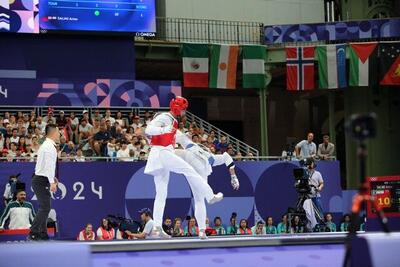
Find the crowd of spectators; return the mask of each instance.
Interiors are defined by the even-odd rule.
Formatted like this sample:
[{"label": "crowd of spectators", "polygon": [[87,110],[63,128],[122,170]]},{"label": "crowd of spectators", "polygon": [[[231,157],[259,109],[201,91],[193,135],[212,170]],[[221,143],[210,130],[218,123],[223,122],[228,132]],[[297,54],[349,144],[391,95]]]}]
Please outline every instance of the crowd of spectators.
[{"label": "crowd of spectators", "polygon": [[[269,216],[264,220],[257,221],[254,226],[250,227],[247,219],[242,219],[238,222],[236,217],[231,217],[228,225],[223,224],[221,217],[215,217],[211,226],[208,219],[206,221],[206,235],[211,236],[240,235],[266,235],[303,233],[306,229],[301,225],[299,216],[295,216],[292,220],[291,224],[288,223],[288,217],[285,213],[277,225],[273,218]],[[95,232],[91,223],[87,224],[83,230],[78,235],[77,239],[82,241],[89,240],[138,239],[133,237],[145,238],[145,235],[133,234],[128,231],[123,232],[117,228],[115,229],[110,226],[110,221],[104,218],[101,224]],[[168,216],[164,221],[163,228],[166,233],[173,237],[191,237],[199,235],[199,230],[195,217],[189,217],[184,220],[177,218],[173,219]],[[345,213],[338,228],[333,221],[333,217],[331,213],[325,214],[325,225],[323,229],[318,231],[331,232],[345,232],[349,230],[350,220],[350,216]],[[142,217],[143,223],[142,232],[148,221],[152,222],[151,218],[145,219]],[[364,224],[360,224],[360,230],[364,230]]]},{"label": "crowd of spectators", "polygon": [[[10,161],[33,161],[40,146],[44,139],[44,133],[47,123],[55,123],[60,128],[62,135],[58,146],[60,161],[87,161],[86,157],[106,157],[122,161],[135,161],[146,160],[150,148],[148,139],[142,135],[144,131],[154,114],[148,111],[141,117],[133,112],[128,113],[116,112],[95,110],[90,115],[88,110],[83,110],[80,115],[73,112],[55,111],[50,107],[44,117],[40,116],[33,111],[29,113],[18,112],[14,114],[10,112],[0,113],[0,156]],[[236,153],[232,145],[228,143],[227,138],[223,136],[218,139],[214,131],[208,132],[193,123],[189,123],[184,116],[179,124],[179,129],[189,135],[195,143],[202,144],[215,154],[226,152],[238,160],[242,159],[241,152]]]}]

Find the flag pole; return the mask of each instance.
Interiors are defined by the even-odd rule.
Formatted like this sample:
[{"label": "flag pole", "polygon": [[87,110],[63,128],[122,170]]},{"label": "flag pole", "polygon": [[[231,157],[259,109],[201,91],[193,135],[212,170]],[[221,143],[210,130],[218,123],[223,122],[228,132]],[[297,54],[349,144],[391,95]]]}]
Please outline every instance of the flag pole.
[{"label": "flag pole", "polygon": [[336,139],[335,120],[335,92],[328,92],[328,105],[329,127],[329,131],[330,141],[335,144],[336,144]]},{"label": "flag pole", "polygon": [[266,83],[264,87],[259,89],[260,111],[260,125],[261,145],[261,156],[268,156],[269,154],[268,132],[268,122],[267,101],[267,89],[272,77],[270,71],[270,66],[266,65],[265,71],[266,70],[265,76],[266,74]]}]

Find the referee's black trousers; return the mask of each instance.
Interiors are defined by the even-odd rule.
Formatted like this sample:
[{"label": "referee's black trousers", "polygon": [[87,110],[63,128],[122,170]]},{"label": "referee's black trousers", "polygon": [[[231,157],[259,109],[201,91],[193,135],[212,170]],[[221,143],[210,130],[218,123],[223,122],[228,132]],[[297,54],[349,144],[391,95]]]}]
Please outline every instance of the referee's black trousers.
[{"label": "referee's black trousers", "polygon": [[38,211],[35,217],[31,227],[31,234],[47,235],[47,221],[48,217],[51,207],[51,202],[50,185],[47,177],[34,175],[32,179],[32,187],[37,199],[39,207]]}]

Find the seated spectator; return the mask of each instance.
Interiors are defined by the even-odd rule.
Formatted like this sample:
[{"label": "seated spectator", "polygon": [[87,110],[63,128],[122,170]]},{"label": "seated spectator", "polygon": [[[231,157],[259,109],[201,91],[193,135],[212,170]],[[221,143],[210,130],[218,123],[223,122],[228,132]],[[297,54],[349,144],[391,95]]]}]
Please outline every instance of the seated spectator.
[{"label": "seated spectator", "polygon": [[216,143],[216,146],[215,147],[217,151],[222,153],[226,152],[227,148],[228,150],[229,143],[228,145],[227,140],[225,136],[221,136],[220,141]]},{"label": "seated spectator", "polygon": [[125,231],[126,234],[130,237],[136,239],[144,239],[150,237],[156,237],[159,235],[152,229],[155,228],[154,222],[152,219],[151,209],[145,208],[139,211],[141,217],[142,223],[143,221],[144,227],[143,232],[139,233],[132,233],[129,231]]},{"label": "seated spectator", "polygon": [[101,112],[97,109],[93,112],[92,117],[92,124],[94,120],[96,120],[100,121],[103,117],[100,113]]},{"label": "seated spectator", "polygon": [[91,241],[95,240],[95,233],[93,232],[93,228],[92,224],[88,223],[85,228],[79,234],[77,238],[77,240],[82,241]]},{"label": "seated spectator", "polygon": [[222,221],[220,217],[215,217],[214,220],[214,228],[216,231],[218,236],[219,235],[224,235],[226,234],[226,230],[225,229],[222,225]]},{"label": "seated spectator", "polygon": [[237,234],[240,235],[250,235],[252,234],[251,230],[248,226],[248,223],[246,219],[242,219],[240,222],[239,229],[237,230]]},{"label": "seated spectator", "polygon": [[164,220],[163,228],[164,232],[171,236],[173,235],[174,228],[173,227],[172,223],[172,219],[168,217]]},{"label": "seated spectator", "polygon": [[9,149],[8,152],[7,156],[11,157],[9,158],[14,158],[18,156],[19,153],[17,149],[17,143],[12,142],[10,147],[10,151]]},{"label": "seated spectator", "polygon": [[343,217],[342,223],[341,223],[340,227],[340,231],[345,232],[349,231],[350,230],[349,226],[350,228],[351,219],[349,214],[345,214]]},{"label": "seated spectator", "polygon": [[100,130],[94,137],[94,149],[97,155],[102,156],[107,156],[107,143],[111,138],[111,134],[107,129],[105,124],[101,124],[103,125],[100,125]]},{"label": "seated spectator", "polygon": [[314,137],[314,134],[310,132],[307,136],[307,140],[303,140],[296,145],[295,148],[296,157],[300,159],[315,157],[317,152],[316,149],[316,145],[313,141]]},{"label": "seated spectator", "polygon": [[61,152],[65,152],[68,155],[75,155],[76,149],[74,143],[71,141],[70,140],[66,146],[64,146],[64,147],[61,151]]},{"label": "seated spectator", "polygon": [[64,136],[61,136],[60,138],[60,142],[58,146],[59,147],[59,151],[64,151],[65,147],[68,145]]},{"label": "seated spectator", "polygon": [[115,138],[111,138],[109,142],[107,144],[107,148],[108,156],[111,157],[117,157],[117,148],[116,150],[117,146],[116,140]]},{"label": "seated spectator", "polygon": [[8,229],[29,229],[33,220],[35,216],[35,212],[33,206],[30,202],[26,201],[26,192],[21,190],[16,193],[16,201],[10,201],[7,205],[0,219],[0,230],[4,230],[5,222],[10,218]]},{"label": "seated spectator", "polygon": [[149,111],[146,111],[144,115],[144,118],[143,123],[147,125],[149,124],[153,117],[153,113]]},{"label": "seated spectator", "polygon": [[39,149],[40,145],[38,141],[38,137],[36,136],[32,136],[32,151],[36,153],[37,153],[38,149]]},{"label": "seated spectator", "polygon": [[282,217],[282,221],[278,224],[277,229],[277,233],[280,234],[287,233],[287,214],[284,214]]},{"label": "seated spectator", "polygon": [[36,153],[32,151],[32,146],[28,144],[27,146],[26,144],[26,150],[25,152],[21,154],[21,156],[29,158],[28,161],[34,161],[34,159],[37,155]]},{"label": "seated spectator", "polygon": [[242,161],[243,157],[242,159],[242,155],[240,151],[238,151],[235,156],[234,159],[236,161]]},{"label": "seated spectator", "polygon": [[295,216],[293,220],[291,232],[294,233],[302,233],[304,232],[304,228],[301,224],[300,222],[300,218],[299,216]]},{"label": "seated spectator", "polygon": [[79,126],[79,133],[78,142],[80,142],[87,139],[91,136],[91,131],[93,126],[91,124],[90,125],[86,119],[82,119],[81,122],[81,124]]},{"label": "seated spectator", "polygon": [[11,143],[15,143],[18,144],[19,142],[20,137],[18,135],[18,130],[19,129],[16,128],[12,129],[12,136],[10,138]]},{"label": "seated spectator", "polygon": [[104,117],[106,121],[110,121],[111,126],[113,126],[115,123],[115,117],[114,119],[111,115],[111,111],[108,109],[107,108],[105,115],[105,117]]},{"label": "seated spectator", "polygon": [[231,157],[235,157],[235,152],[230,144],[226,151]]},{"label": "seated spectator", "polygon": [[39,116],[38,115],[37,120],[35,124],[36,128],[40,130],[41,133],[45,133],[45,130],[47,123],[43,121],[41,116]]},{"label": "seated spectator", "polygon": [[265,230],[264,223],[262,221],[258,221],[256,225],[251,228],[251,231],[253,235],[263,235],[265,234]]},{"label": "seated spectator", "polygon": [[49,108],[48,113],[48,115],[43,118],[43,121],[47,124],[56,124],[56,120],[53,116],[53,109],[51,108]]},{"label": "seated spectator", "polygon": [[141,161],[146,161],[147,159],[147,155],[145,151],[141,151],[139,155],[139,156],[138,160]]},{"label": "seated spectator", "polygon": [[184,230],[182,228],[182,220],[179,218],[175,218],[174,222],[173,231],[173,237],[179,237],[184,236]]},{"label": "seated spectator", "polygon": [[192,217],[189,221],[188,226],[186,226],[184,232],[186,237],[187,236],[198,236],[199,234],[199,229],[196,224],[196,221],[194,217]]},{"label": "seated spectator", "polygon": [[115,237],[115,231],[110,224],[109,220],[104,218],[105,219],[102,219],[101,225],[97,230],[97,240],[113,240]]},{"label": "seated spectator", "polygon": [[268,217],[267,219],[267,223],[265,229],[266,227],[266,234],[277,234],[277,229],[273,224],[273,219],[272,217]]},{"label": "seated spectator", "polygon": [[125,128],[127,125],[125,120],[122,115],[121,111],[118,111],[116,115],[115,121],[118,122],[119,125],[123,128]]},{"label": "seated spectator", "polygon": [[64,128],[67,124],[67,119],[63,110],[61,110],[60,112],[59,110],[59,115],[56,119],[56,124],[60,129]]},{"label": "seated spectator", "polygon": [[198,135],[197,134],[193,134],[195,135],[192,135],[192,139],[193,143],[198,144],[200,143],[200,139]]},{"label": "seated spectator", "polygon": [[122,142],[121,147],[117,152],[117,156],[116,156],[119,161],[132,161],[132,158],[131,160],[129,151],[130,152],[126,143],[127,142]]},{"label": "seated spectator", "polygon": [[318,158],[322,160],[326,160],[332,158],[334,155],[335,147],[333,143],[330,143],[330,140],[329,135],[324,135],[323,138],[323,143],[319,145],[318,150]]},{"label": "seated spectator", "polygon": [[217,231],[213,228],[212,228],[209,223],[209,219],[207,216],[206,221],[206,228],[205,232],[207,236],[215,236],[217,235]]},{"label": "seated spectator", "polygon": [[60,157],[59,157],[62,162],[67,162],[71,161],[68,154],[64,151],[62,151],[60,155]]},{"label": "seated spectator", "polygon": [[4,147],[5,139],[2,133],[0,133],[0,151],[2,151]]},{"label": "seated spectator", "polygon": [[135,117],[134,115],[133,121],[131,125],[131,127],[133,127],[136,132],[136,129],[142,127],[142,123],[140,121],[140,117],[136,115]]},{"label": "seated spectator", "polygon": [[86,160],[84,154],[83,156],[83,152],[82,149],[77,149],[75,158],[74,159],[75,162],[85,162]]},{"label": "seated spectator", "polygon": [[233,213],[230,219],[230,224],[227,228],[226,234],[229,235],[236,235],[239,227],[239,225],[237,225],[237,222],[236,213]]},{"label": "seated spectator", "polygon": [[327,213],[325,216],[325,222],[327,230],[329,229],[329,232],[336,232],[337,230],[335,223],[332,221],[333,217],[332,219],[332,215],[331,213]]},{"label": "seated spectator", "polygon": [[20,137],[18,145],[18,149],[21,153],[25,153],[26,151],[26,138],[24,137]]}]

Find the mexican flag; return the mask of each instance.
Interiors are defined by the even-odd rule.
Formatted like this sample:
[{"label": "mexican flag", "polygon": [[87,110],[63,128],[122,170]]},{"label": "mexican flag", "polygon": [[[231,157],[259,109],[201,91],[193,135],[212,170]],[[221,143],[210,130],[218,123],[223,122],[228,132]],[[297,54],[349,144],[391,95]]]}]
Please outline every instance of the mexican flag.
[{"label": "mexican flag", "polygon": [[370,43],[351,43],[349,51],[350,71],[349,86],[369,86],[376,80],[377,66],[377,42],[372,42]]},{"label": "mexican flag", "polygon": [[239,46],[235,45],[212,45],[211,50],[210,78],[209,87],[211,88],[234,89],[236,88],[237,57],[238,59]]},{"label": "mexican flag", "polygon": [[183,75],[184,87],[208,87],[209,65],[209,50],[207,44],[183,44],[182,60],[183,64]]},{"label": "mexican flag", "polygon": [[342,88],[347,86],[346,71],[346,45],[341,44],[339,45],[329,45],[317,46],[316,51],[318,60],[319,82],[319,87],[322,88],[329,89]]},{"label": "mexican flag", "polygon": [[265,67],[266,55],[266,50],[265,46],[249,45],[242,47],[243,59],[243,88],[253,88],[260,89],[265,87],[266,83]]}]

